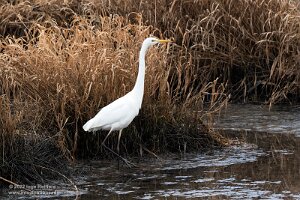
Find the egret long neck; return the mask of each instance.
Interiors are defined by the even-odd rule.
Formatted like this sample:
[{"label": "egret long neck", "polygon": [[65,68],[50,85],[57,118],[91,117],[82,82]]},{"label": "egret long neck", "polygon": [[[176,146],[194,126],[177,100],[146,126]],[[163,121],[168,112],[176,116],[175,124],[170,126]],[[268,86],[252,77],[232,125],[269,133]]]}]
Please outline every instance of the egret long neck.
[{"label": "egret long neck", "polygon": [[149,46],[144,45],[143,44],[139,54],[139,65],[138,74],[135,85],[132,91],[135,93],[138,99],[137,99],[141,107],[144,92],[144,88],[145,70],[145,57],[148,47]]}]

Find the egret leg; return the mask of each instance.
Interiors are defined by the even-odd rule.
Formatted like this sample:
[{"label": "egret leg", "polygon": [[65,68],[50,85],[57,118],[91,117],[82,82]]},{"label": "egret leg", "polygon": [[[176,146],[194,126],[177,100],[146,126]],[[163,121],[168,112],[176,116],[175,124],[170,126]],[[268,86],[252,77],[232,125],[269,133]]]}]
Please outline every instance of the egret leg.
[{"label": "egret leg", "polygon": [[119,149],[120,139],[122,134],[122,130],[123,130],[122,128],[119,132],[118,138],[117,149],[118,155],[119,153]]},{"label": "egret leg", "polygon": [[111,129],[105,138],[102,143],[102,146],[104,144],[108,137],[111,133],[113,130],[114,129]]},{"label": "egret leg", "polygon": [[118,161],[118,171],[120,168],[120,155],[119,148],[120,140],[122,133],[122,128],[119,132],[118,139],[117,148],[117,152],[119,156]]}]

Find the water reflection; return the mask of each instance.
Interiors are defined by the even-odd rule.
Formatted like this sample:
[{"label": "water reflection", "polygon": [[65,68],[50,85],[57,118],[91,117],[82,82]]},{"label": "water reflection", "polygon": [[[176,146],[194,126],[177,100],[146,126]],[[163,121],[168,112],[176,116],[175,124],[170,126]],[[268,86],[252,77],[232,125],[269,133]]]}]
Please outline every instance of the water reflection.
[{"label": "water reflection", "polygon": [[[126,166],[122,166],[121,170],[117,170],[117,163],[100,161],[82,162],[77,165],[79,174],[74,176],[74,182],[76,183],[80,193],[80,199],[185,199],[189,198],[208,199],[282,199],[300,199],[300,151],[299,149],[300,139],[289,135],[278,137],[278,134],[273,134],[253,133],[252,131],[251,135],[244,133],[244,139],[250,142],[261,141],[254,145],[243,144],[221,150],[217,150],[203,154],[188,154],[185,158],[181,158],[175,155],[164,155],[161,160],[155,159],[139,160],[139,168],[126,168]],[[69,184],[69,188],[62,190],[55,196],[47,196],[49,198],[57,199],[57,197],[65,199],[74,199],[75,195],[74,189]],[[28,199],[29,196],[18,196],[22,199]],[[33,199],[46,196],[39,196],[30,196]],[[65,183],[54,183],[57,185],[68,185]],[[273,145],[263,145],[271,142]],[[16,199],[15,195],[12,199]]]},{"label": "water reflection", "polygon": [[173,156],[166,156],[161,160],[143,161],[140,163],[141,169],[135,170],[127,170],[121,175],[111,179],[111,187],[107,184],[97,190],[108,197],[131,199],[161,199],[165,198],[172,199],[200,198],[207,199],[251,199],[255,198],[272,199],[300,199],[300,139],[290,134],[277,134],[263,133],[268,131],[273,133],[290,132],[300,135],[300,108],[276,106],[270,110],[266,107],[251,105],[230,105],[227,111],[221,115],[216,124],[216,127],[234,130],[245,130],[241,133],[232,131],[228,132],[228,136],[241,138],[245,141],[247,145],[244,144],[211,152],[205,154],[187,155],[184,159]]},{"label": "water reflection", "polygon": [[230,104],[225,111],[221,113],[220,117],[217,118],[213,127],[218,128],[236,130],[241,130],[264,131],[274,133],[285,133],[289,132],[291,133],[295,133],[295,135],[300,136],[300,106],[287,106],[277,105],[273,106],[269,111],[269,106],[254,105]]},{"label": "water reflection", "polygon": [[[183,157],[179,155],[162,155],[161,159],[151,158],[137,159],[138,168],[128,168],[122,165],[121,170],[117,170],[117,163],[109,161],[101,161],[79,162],[77,166],[78,173],[74,175],[73,180],[79,189],[80,199],[186,199],[190,198],[207,199],[300,199],[300,137],[296,137],[292,134],[269,133],[261,132],[268,130],[273,126],[266,124],[274,119],[273,125],[278,128],[272,129],[274,133],[278,129],[293,130],[298,134],[300,124],[292,124],[290,120],[284,127],[287,118],[297,123],[299,115],[299,110],[295,113],[288,112],[287,116],[279,117],[284,110],[278,109],[279,114],[272,110],[276,114],[260,113],[255,106],[251,110],[258,113],[250,115],[248,110],[244,116],[236,111],[232,113],[231,121],[226,119],[220,123],[224,127],[235,130],[235,126],[225,127],[234,123],[237,128],[246,128],[246,131],[224,131],[228,136],[234,138],[238,137],[242,143],[235,146],[200,154],[188,154]],[[74,188],[70,185],[61,182],[52,184],[66,186],[55,196],[46,196],[51,199],[61,198],[66,199],[74,199],[75,195]],[[12,199],[28,199],[29,196],[1,196]],[[46,197],[40,195],[31,197],[32,199]],[[250,109],[236,109],[242,112]],[[265,122],[265,129],[261,128]],[[291,126],[291,128],[286,129],[285,126]],[[281,121],[277,122],[275,118]],[[247,129],[251,129],[250,133]]]},{"label": "water reflection", "polygon": [[[272,199],[281,199],[286,198],[295,199],[300,198],[300,152],[297,146],[291,147],[290,145],[277,147],[273,145],[271,150],[269,147],[250,145],[240,145],[233,148],[227,148],[223,150],[218,150],[202,155],[188,155],[183,160],[174,156],[166,156],[161,160],[141,161],[140,169],[124,169],[115,174],[116,166],[112,166],[112,168],[97,168],[102,162],[95,162],[89,163],[91,172],[96,177],[84,180],[87,182],[81,184],[81,188],[89,191],[89,195],[83,195],[82,199],[88,198],[92,195],[99,197],[104,197],[118,199],[161,199],[165,198],[172,199],[200,198],[207,199],[251,199],[255,198]],[[299,139],[288,136],[285,141],[291,140],[299,144]],[[257,132],[255,138],[262,139],[267,136]],[[278,139],[277,135],[272,135],[268,134],[268,138]],[[86,162],[83,166],[87,166]]]}]

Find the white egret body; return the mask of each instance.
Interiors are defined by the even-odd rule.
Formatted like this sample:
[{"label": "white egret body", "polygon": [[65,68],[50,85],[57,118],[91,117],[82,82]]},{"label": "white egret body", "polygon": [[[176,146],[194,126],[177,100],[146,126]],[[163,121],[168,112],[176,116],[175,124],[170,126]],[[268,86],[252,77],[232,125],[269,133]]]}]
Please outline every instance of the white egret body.
[{"label": "white egret body", "polygon": [[119,152],[119,141],[121,136],[122,130],[128,126],[138,114],[142,103],[144,91],[145,66],[145,56],[148,48],[155,44],[159,43],[163,43],[170,42],[170,40],[160,40],[154,37],[150,37],[145,39],[142,45],[139,55],[139,67],[138,74],[134,88],[128,93],[124,96],[114,101],[108,105],[102,108],[94,117],[84,124],[83,129],[86,131],[93,132],[99,130],[109,130],[109,132],[105,138],[102,143],[103,144],[112,131],[119,130],[119,137],[117,149]]}]

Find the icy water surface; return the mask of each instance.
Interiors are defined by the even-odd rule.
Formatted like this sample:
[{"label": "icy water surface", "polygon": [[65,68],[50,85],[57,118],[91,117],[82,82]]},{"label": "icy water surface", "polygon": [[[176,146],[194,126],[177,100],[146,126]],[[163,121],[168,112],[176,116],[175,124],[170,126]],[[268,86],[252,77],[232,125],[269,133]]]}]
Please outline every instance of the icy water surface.
[{"label": "icy water surface", "polygon": [[300,199],[300,193],[299,150],[284,148],[276,148],[271,150],[260,148],[255,145],[245,144],[201,154],[189,154],[184,158],[173,156],[163,157],[162,160],[152,159],[154,160],[141,161],[139,169],[128,169],[116,172],[118,169],[109,167],[105,168],[96,166],[101,166],[101,162],[93,162],[86,164],[95,176],[82,180],[81,187],[87,192],[81,198],[88,199],[96,196],[108,199],[183,199],[191,198],[204,199],[256,199],[260,198],[267,199]]},{"label": "icy water surface", "polygon": [[269,111],[269,106],[255,105],[244,105],[235,104],[227,106],[227,108],[215,122],[214,127],[217,128],[236,130],[242,130],[263,131],[273,133],[295,133],[296,136],[300,137],[300,106],[281,106],[277,105],[273,106]]},{"label": "icy water surface", "polygon": [[[300,150],[299,124],[299,109],[275,108],[272,112],[255,106],[239,106],[225,112],[227,116],[221,117],[216,126],[227,129],[224,133],[233,138],[239,138],[240,144],[199,154],[173,155],[161,155],[159,159],[152,157],[133,160],[139,167],[129,168],[123,164],[118,171],[116,161],[101,161],[79,162],[76,166],[79,172],[72,179],[73,184],[68,181],[49,183],[53,188],[45,191],[52,191],[52,194],[44,194],[18,195],[9,193],[17,190],[12,188],[7,191],[2,191],[0,198],[7,199],[33,199],[37,198],[60,199],[73,199],[77,197],[84,200],[89,199],[300,199]],[[77,186],[77,193],[73,183]],[[274,133],[265,133],[269,131]]]}]

